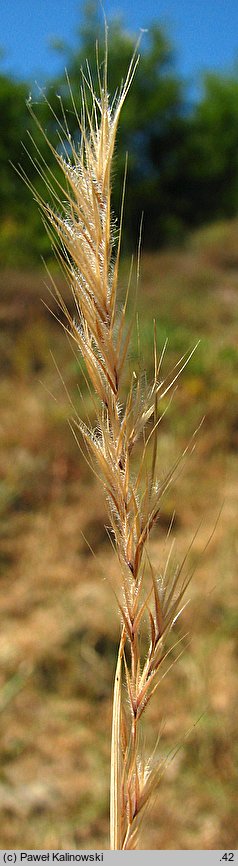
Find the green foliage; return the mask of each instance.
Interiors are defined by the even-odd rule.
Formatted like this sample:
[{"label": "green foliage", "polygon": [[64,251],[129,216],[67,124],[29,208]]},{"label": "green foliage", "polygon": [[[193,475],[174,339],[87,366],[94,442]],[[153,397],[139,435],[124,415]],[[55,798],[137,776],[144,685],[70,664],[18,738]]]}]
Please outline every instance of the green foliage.
[{"label": "green foliage", "polygon": [[186,121],[186,134],[178,164],[177,183],[186,204],[186,221],[191,225],[198,225],[207,221],[224,217],[231,217],[236,214],[238,203],[238,79],[234,76],[223,77],[216,74],[207,74],[204,80],[204,90],[202,98],[195,106],[191,115]]},{"label": "green foliage", "polygon": [[27,113],[25,103],[27,96],[27,90],[25,85],[14,82],[6,76],[0,74],[0,106],[1,126],[0,149],[0,178],[1,200],[3,206],[11,213],[12,206],[16,207],[19,203],[21,199],[20,189],[13,170],[9,163],[9,159],[17,164],[21,151],[21,140],[25,132]]},{"label": "green foliage", "polygon": [[32,203],[32,198],[27,188],[20,179],[16,171],[20,164],[22,169],[32,180],[35,176],[36,172],[29,160],[26,150],[28,143],[27,131],[31,125],[26,102],[28,95],[28,89],[27,84],[16,82],[4,75],[0,75],[0,104],[1,126],[0,149],[0,186],[1,206],[0,233],[0,267],[13,267],[35,264],[39,263],[39,255],[45,251],[45,243],[41,226],[41,221]]},{"label": "green foliage", "polygon": [[[123,110],[117,144],[113,190],[113,212],[119,215],[126,156],[129,152],[124,223],[124,252],[134,249],[138,239],[142,208],[144,213],[143,232],[143,247],[148,249],[170,243],[181,243],[190,227],[234,216],[238,207],[238,79],[236,73],[225,77],[209,73],[204,78],[202,95],[196,104],[188,106],[186,91],[174,68],[174,52],[165,31],[156,22],[142,36],[140,47],[141,57],[128,100]],[[51,171],[53,158],[46,142],[30,115],[26,105],[28,89],[26,84],[0,75],[1,140],[0,145],[0,189],[2,208],[0,242],[0,266],[34,265],[42,255],[47,259],[51,254],[50,242],[46,237],[31,195],[12,167],[20,165],[37,191],[45,196],[45,184],[37,169],[38,147]],[[85,5],[82,21],[78,31],[78,43],[74,50],[62,42],[53,46],[62,56],[62,68],[67,68],[72,91],[79,113],[81,100],[79,88],[80,71],[83,66],[85,74],[85,89],[90,73],[94,82],[97,77],[97,57],[99,68],[103,60],[105,33],[100,9],[93,2]],[[66,77],[64,72],[47,84],[43,94],[33,92],[34,107],[40,122],[54,146],[63,147],[57,136],[56,115],[63,122],[61,98],[64,104],[67,124],[72,135],[76,136],[75,117]],[[126,31],[120,19],[114,19],[109,25],[109,89],[111,94],[115,92],[118,82],[124,79],[138,36]]]}]

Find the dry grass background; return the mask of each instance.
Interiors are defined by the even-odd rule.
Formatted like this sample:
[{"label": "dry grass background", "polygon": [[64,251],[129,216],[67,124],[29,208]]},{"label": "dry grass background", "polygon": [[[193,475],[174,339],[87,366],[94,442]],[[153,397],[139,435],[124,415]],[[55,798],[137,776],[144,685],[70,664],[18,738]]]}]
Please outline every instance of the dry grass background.
[{"label": "dry grass background", "polygon": [[[81,375],[63,332],[39,300],[46,295],[43,274],[2,273],[1,277],[1,448],[0,467],[1,547],[0,720],[1,730],[0,763],[0,847],[56,848],[95,847],[108,848],[108,791],[112,684],[119,633],[116,605],[110,583],[118,567],[103,524],[107,521],[101,490],[89,475],[67,423],[69,405],[51,352],[80,411],[85,412],[77,386]],[[200,337],[202,341],[185,374],[159,434],[161,462],[169,466],[205,413],[205,420],[195,452],[165,500],[162,517],[152,539],[153,562],[158,563],[171,513],[176,508],[175,534],[177,555],[183,554],[198,524],[203,520],[191,556],[195,562],[212,529],[222,502],[222,513],[211,543],[199,562],[190,591],[191,603],[184,613],[180,629],[189,634],[190,647],[166,678],[146,716],[150,743],[155,741],[162,708],[164,724],[160,749],[164,755],[192,729],[165,775],[143,839],[143,848],[236,848],[238,840],[237,807],[237,542],[238,395],[237,374],[238,275],[238,224],[234,222],[195,233],[185,250],[143,257],[139,302],[141,326],[141,350],[147,369],[150,364],[154,314],[158,323],[158,341],[161,346],[168,335],[167,366]],[[128,263],[122,264],[121,283],[125,283]],[[136,340],[131,346],[131,365],[136,351]]]}]

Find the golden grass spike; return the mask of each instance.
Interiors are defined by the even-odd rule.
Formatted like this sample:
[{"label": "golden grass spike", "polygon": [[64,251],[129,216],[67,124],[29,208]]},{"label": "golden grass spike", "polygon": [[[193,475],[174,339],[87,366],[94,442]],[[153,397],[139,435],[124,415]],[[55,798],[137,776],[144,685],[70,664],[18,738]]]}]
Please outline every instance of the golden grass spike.
[{"label": "golden grass spike", "polygon": [[[63,327],[73,340],[86,368],[83,372],[95,414],[95,430],[76,415],[69,424],[78,443],[77,430],[80,434],[79,446],[87,462],[106,494],[113,547],[118,556],[119,588],[116,595],[121,624],[121,631],[114,685],[111,749],[110,840],[111,850],[133,850],[138,846],[141,818],[148,807],[162,772],[160,763],[154,766],[154,755],[148,767],[141,754],[141,716],[163,678],[175,661],[162,673],[161,667],[179,641],[169,647],[168,637],[175,622],[183,609],[182,602],[193,573],[186,568],[187,553],[171,578],[172,544],[162,575],[158,580],[147,550],[150,534],[159,515],[161,499],[188,453],[192,453],[197,430],[181,454],[160,481],[157,476],[157,445],[159,425],[167,409],[159,406],[169,392],[173,394],[179,377],[190,360],[196,347],[184,354],[163,381],[160,377],[166,342],[159,358],[154,323],[154,374],[150,383],[142,366],[138,330],[138,370],[132,373],[126,395],[122,386],[122,374],[127,360],[136,310],[135,305],[131,323],[127,322],[127,304],[132,275],[132,262],[124,302],[119,310],[118,283],[126,177],[125,169],[118,233],[113,224],[111,209],[112,164],[119,117],[139,61],[137,44],[124,82],[112,99],[108,94],[108,62],[107,27],[105,23],[105,56],[103,69],[99,62],[98,47],[96,61],[98,81],[96,94],[89,64],[82,76],[81,94],[82,105],[79,113],[71,86],[68,80],[72,107],[78,124],[80,144],[72,142],[64,107],[61,101],[62,120],[52,111],[52,115],[58,124],[62,153],[54,148],[43,129],[42,134],[63,175],[62,183],[41,156],[37,143],[33,165],[45,187],[49,202],[35,190],[22,169],[18,169],[38,203],[59,264],[66,278],[74,304],[74,315],[52,280],[53,292],[57,305],[55,319],[63,312]],[[139,279],[142,227],[141,221],[136,269],[136,299]],[[141,451],[133,467],[135,443]],[[40,125],[30,105],[30,109],[39,129]],[[144,640],[146,628],[148,641]]]}]

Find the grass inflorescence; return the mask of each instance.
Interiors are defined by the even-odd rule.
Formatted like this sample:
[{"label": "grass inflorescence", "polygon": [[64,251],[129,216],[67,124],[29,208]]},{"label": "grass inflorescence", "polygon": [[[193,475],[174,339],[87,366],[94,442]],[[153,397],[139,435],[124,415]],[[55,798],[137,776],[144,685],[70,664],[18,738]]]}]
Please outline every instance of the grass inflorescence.
[{"label": "grass inflorescence", "polygon": [[33,190],[72,295],[75,309],[73,314],[52,278],[52,290],[57,301],[59,318],[84,361],[84,372],[94,408],[95,424],[81,420],[75,412],[71,422],[73,432],[93,472],[103,483],[108,509],[112,541],[118,560],[118,582],[114,588],[120,616],[121,630],[115,679],[112,720],[111,779],[111,849],[129,850],[138,847],[141,820],[151,801],[165,765],[156,758],[156,749],[148,759],[141,734],[141,725],[145,710],[166,673],[182,651],[180,639],[171,642],[170,633],[184,606],[184,595],[193,574],[187,564],[187,552],[178,567],[173,568],[173,546],[170,542],[173,516],[168,530],[169,548],[164,564],[155,569],[148,548],[151,531],[159,519],[162,500],[173,478],[180,470],[181,462],[194,447],[194,436],[170,468],[164,471],[159,464],[158,444],[160,425],[180,375],[195,350],[189,350],[166,377],[161,376],[165,346],[158,356],[155,324],[153,346],[153,376],[150,382],[140,364],[132,371],[127,394],[125,388],[129,350],[135,318],[128,325],[127,306],[130,283],[130,274],[123,304],[118,299],[118,281],[122,233],[123,189],[121,218],[118,225],[111,211],[112,168],[119,117],[133,79],[139,58],[136,50],[123,85],[110,101],[108,93],[106,45],[104,65],[98,68],[98,90],[96,94],[89,67],[82,76],[81,109],[79,113],[71,91],[72,107],[78,124],[79,145],[72,140],[63,108],[59,129],[60,147],[55,150],[42,129],[62,174],[62,182],[50,173],[37,148],[36,166],[47,187],[47,201]]}]

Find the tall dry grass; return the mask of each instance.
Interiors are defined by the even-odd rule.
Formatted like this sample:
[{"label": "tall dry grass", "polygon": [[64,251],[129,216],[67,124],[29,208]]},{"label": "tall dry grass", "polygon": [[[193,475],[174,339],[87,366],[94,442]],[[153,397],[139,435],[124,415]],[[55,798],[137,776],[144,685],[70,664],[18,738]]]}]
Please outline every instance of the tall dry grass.
[{"label": "tall dry grass", "polygon": [[159,358],[157,352],[156,327],[154,327],[154,377],[149,383],[143,369],[132,370],[129,389],[125,396],[126,369],[134,320],[127,322],[127,304],[131,278],[130,274],[123,304],[118,303],[118,282],[122,229],[122,213],[118,226],[111,209],[112,166],[119,118],[139,60],[136,52],[131,62],[125,81],[111,101],[108,95],[107,44],[103,69],[98,67],[98,94],[94,89],[89,68],[82,78],[82,101],[80,115],[71,91],[72,107],[77,119],[80,137],[80,146],[72,142],[63,108],[59,128],[61,149],[55,150],[43,131],[64,178],[64,184],[51,174],[37,150],[36,166],[47,187],[47,202],[33,190],[73,297],[76,315],[71,313],[51,276],[51,290],[57,299],[60,321],[63,313],[65,331],[72,337],[76,353],[80,352],[95,414],[94,426],[82,420],[74,412],[71,422],[72,430],[93,472],[103,483],[109,514],[111,538],[118,560],[118,585],[114,587],[121,623],[121,632],[115,678],[112,717],[111,777],[111,823],[110,844],[112,851],[138,848],[142,820],[155,793],[166,763],[157,759],[157,747],[149,759],[141,730],[145,710],[176,657],[182,652],[181,640],[171,641],[170,633],[184,606],[184,595],[191,579],[186,552],[183,560],[174,570],[170,529],[164,562],[155,568],[150,558],[149,547],[150,534],[160,515],[161,502],[185,455],[194,447],[194,437],[172,467],[165,473],[159,464],[158,447],[160,424],[181,373],[192,352],[182,358],[167,378],[162,377],[163,348]]}]

